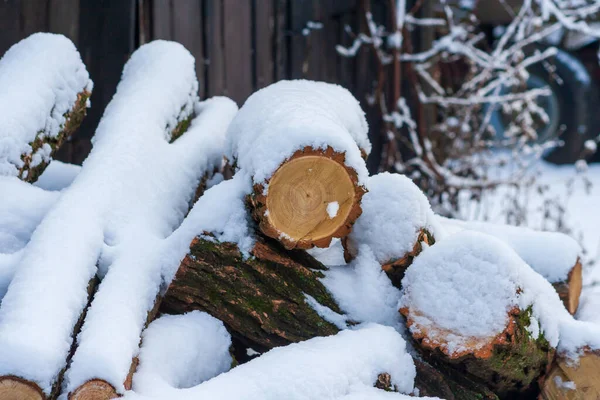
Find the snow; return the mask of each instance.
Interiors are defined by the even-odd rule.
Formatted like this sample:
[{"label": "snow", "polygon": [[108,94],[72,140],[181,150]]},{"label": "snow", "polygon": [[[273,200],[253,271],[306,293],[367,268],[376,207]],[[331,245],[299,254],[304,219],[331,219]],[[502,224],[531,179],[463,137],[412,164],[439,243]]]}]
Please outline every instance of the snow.
[{"label": "snow", "polygon": [[563,381],[561,377],[559,376],[554,376],[554,381],[557,387],[562,389],[565,390],[576,390],[576,386],[575,382],[571,381]]},{"label": "snow", "polygon": [[400,335],[391,328],[371,324],[355,330],[346,330],[329,337],[318,337],[302,342],[274,349],[250,361],[193,388],[175,391],[168,395],[153,397],[148,397],[129,392],[124,396],[124,400],[163,399],[206,399],[217,400],[221,399],[302,400],[317,400],[340,399],[355,393],[363,393],[373,386],[379,374],[385,372],[391,374],[392,382],[403,393],[411,393],[416,372],[412,359],[406,352],[406,344]]},{"label": "snow", "polygon": [[[152,235],[156,240],[169,234],[183,219],[203,165],[211,162],[192,150],[203,141],[201,135],[185,135],[169,146],[165,127],[173,127],[197,100],[193,57],[180,44],[158,41],[141,47],[126,64],[117,92],[108,106],[93,138],[93,149],[73,183],[61,193],[60,198],[48,212],[33,234],[0,307],[0,374],[11,374],[34,381],[47,394],[63,368],[70,349],[73,328],[88,300],[87,286],[96,272],[96,264],[105,249],[111,249],[120,262],[135,261],[124,249],[146,249],[140,242]],[[123,356],[137,348],[139,339],[119,341],[115,335],[104,357]],[[99,307],[88,317],[121,307],[152,303],[153,299],[140,295],[131,304],[114,302],[105,308]],[[96,331],[99,336],[110,333],[121,321],[116,319]],[[141,322],[131,314],[126,323],[116,332],[122,332]],[[100,291],[106,293],[96,299],[110,294],[108,274]],[[107,366],[103,362],[93,365],[77,363],[85,370]],[[78,360],[85,359],[85,344],[80,341]],[[76,376],[79,370],[74,363],[72,371]],[[111,373],[118,374],[122,369],[114,368]],[[127,287],[133,295],[135,287]]]},{"label": "snow", "polygon": [[326,208],[327,213],[330,219],[332,219],[336,217],[338,213],[339,209],[339,203],[336,201],[328,203],[328,204]]},{"label": "snow", "polygon": [[363,184],[367,177],[368,172],[361,154],[361,149],[368,154],[372,148],[368,138],[368,128],[364,113],[356,99],[346,89],[332,84],[302,80],[277,82],[252,94],[245,103],[229,128],[228,137],[229,158],[237,160],[237,166],[253,177],[254,183],[261,184],[268,180],[278,167],[298,150],[302,150],[307,146],[317,149],[326,149],[329,145],[336,151],[345,153],[345,164],[357,171],[359,184]]},{"label": "snow", "polygon": [[137,393],[155,396],[162,395],[166,397],[176,388],[187,388],[195,386],[228,370],[231,366],[232,358],[229,352],[231,344],[231,337],[222,322],[205,313],[193,311],[183,315],[165,315],[152,322],[144,332],[139,357],[139,365],[134,376],[133,388]]},{"label": "snow", "polygon": [[[187,132],[172,144],[168,144],[160,129],[164,125],[158,124],[146,128],[155,132],[158,143],[151,167],[146,167],[146,172],[154,176],[142,178],[152,184],[147,187],[147,198],[120,218],[129,218],[130,222],[112,233],[117,242],[105,246],[101,259],[107,272],[94,298],[78,339],[78,347],[73,357],[72,365],[67,374],[67,392],[72,391],[89,379],[100,377],[110,383],[120,393],[124,391],[123,384],[133,357],[137,354],[140,335],[144,327],[148,315],[163,284],[162,278],[164,265],[176,268],[187,250],[172,259],[166,259],[172,242],[167,239],[184,217],[195,189],[203,175],[212,171],[221,164],[224,151],[225,133],[228,125],[237,110],[236,104],[226,98],[213,98],[199,104],[195,110],[196,116]],[[185,237],[178,247],[189,246],[191,238]],[[193,72],[193,65],[188,64],[185,72]],[[163,180],[152,180],[162,175]]]},{"label": "snow", "polygon": [[80,56],[72,42],[62,35],[46,33],[36,33],[12,46],[0,60],[0,130],[0,175],[9,175],[16,176],[23,166],[22,155],[32,155],[33,165],[49,160],[49,147],[42,148],[33,155],[30,144],[36,137],[45,138],[56,138],[65,122],[64,114],[72,109],[79,93],[92,88],[92,83]]},{"label": "snow", "polygon": [[59,191],[69,186],[78,174],[81,169],[81,166],[61,162],[53,159],[41,175],[33,185],[45,190],[52,191]]},{"label": "snow", "polygon": [[338,313],[332,310],[328,307],[321,304],[313,297],[305,293],[306,303],[311,306],[317,313],[320,316],[340,329],[348,329],[347,320],[347,316]]},{"label": "snow", "polygon": [[33,232],[46,214],[59,197],[59,193],[48,192],[24,182],[15,177],[9,176],[0,176],[0,302],[3,297],[12,278],[19,262],[23,255],[24,249],[29,241]]},{"label": "snow", "polygon": [[558,347],[559,353],[575,359],[585,346],[595,349],[600,349],[600,326],[587,322],[574,320],[564,307],[550,283],[526,264],[507,244],[492,236],[478,232],[465,230],[455,234],[422,252],[408,269],[402,282],[403,291],[399,306],[408,309],[409,316],[414,322],[410,329],[413,334],[426,333],[428,337],[440,345],[440,349],[450,355],[484,347],[493,338],[504,330],[508,323],[508,313],[517,306],[521,310],[532,309],[532,324],[539,323],[539,327],[530,326],[528,330],[535,339],[535,333],[542,333],[552,347]]},{"label": "snow", "polygon": [[359,244],[368,245],[381,265],[404,257],[407,253],[412,251],[421,230],[426,229],[435,237],[439,228],[427,199],[420,189],[408,178],[399,174],[393,174],[385,172],[369,177],[367,184],[368,192],[363,196],[361,204],[362,214],[356,221],[348,238],[349,249],[356,249]]},{"label": "snow", "polygon": [[579,257],[582,253],[582,249],[576,241],[567,235],[557,232],[550,232],[536,231],[525,227],[521,227],[472,221],[468,222],[440,217],[436,217],[441,225],[449,232],[455,232],[463,230],[477,231],[494,236],[507,244],[532,268],[552,283],[566,281],[570,271],[575,265]]},{"label": "snow", "polygon": [[330,266],[329,270],[324,271],[325,277],[322,282],[335,299],[340,308],[346,312],[348,319],[359,322],[373,322],[396,327],[401,323],[397,305],[400,298],[400,291],[394,287],[371,250],[368,245],[360,245],[358,257],[348,265]]}]

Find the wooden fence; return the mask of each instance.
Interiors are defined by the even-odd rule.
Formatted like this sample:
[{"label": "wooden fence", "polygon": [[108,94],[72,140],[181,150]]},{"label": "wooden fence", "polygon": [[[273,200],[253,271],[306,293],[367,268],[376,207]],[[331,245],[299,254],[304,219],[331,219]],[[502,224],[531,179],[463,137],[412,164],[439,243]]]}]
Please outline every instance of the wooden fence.
[{"label": "wooden fence", "polygon": [[[280,79],[305,78],[338,83],[348,88],[364,103],[365,95],[372,85],[374,69],[366,56],[355,59],[342,58],[335,50],[336,44],[348,44],[352,40],[345,31],[345,25],[358,29],[361,13],[359,1],[355,0],[1,0],[0,5],[0,54],[4,53],[12,44],[34,32],[45,31],[61,33],[71,38],[78,48],[95,84],[91,108],[81,130],[60,156],[64,161],[80,163],[90,150],[90,139],[106,105],[113,95],[125,61],[139,45],[154,39],[165,39],[181,42],[195,57],[201,96],[227,95],[240,104],[254,91]],[[374,154],[378,156],[378,135],[373,135]],[[322,23],[322,29],[311,29],[311,22]],[[369,160],[371,168],[377,164],[376,156]]]}]

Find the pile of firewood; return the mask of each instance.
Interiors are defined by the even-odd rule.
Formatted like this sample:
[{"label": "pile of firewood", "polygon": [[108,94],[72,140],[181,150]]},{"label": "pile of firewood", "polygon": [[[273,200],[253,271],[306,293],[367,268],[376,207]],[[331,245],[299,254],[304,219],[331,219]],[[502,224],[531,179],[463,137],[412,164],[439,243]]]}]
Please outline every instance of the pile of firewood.
[{"label": "pile of firewood", "polygon": [[[245,349],[261,352],[320,336],[329,336],[364,321],[334,321],[329,314],[343,316],[345,311],[323,281],[328,268],[305,250],[342,244],[347,263],[371,253],[392,284],[405,294],[397,312],[414,346],[418,395],[453,399],[540,398],[547,399],[588,399],[600,397],[600,357],[591,348],[573,365],[544,334],[532,335],[531,326],[539,327],[530,308],[515,307],[507,313],[505,328],[497,335],[479,342],[464,339],[458,352],[447,345],[461,333],[422,323],[427,312],[409,299],[435,297],[440,293],[417,293],[434,260],[462,265],[453,250],[463,245],[483,262],[513,262],[505,274],[530,267],[543,274],[517,243],[492,224],[467,225],[434,216],[423,194],[406,177],[384,174],[369,177],[364,160],[370,150],[365,119],[357,101],[343,88],[316,82],[280,82],[253,95],[240,111],[226,98],[199,103],[193,61],[185,49],[172,43],[158,42],[141,47],[127,64],[122,81],[97,130],[94,147],[79,174],[40,221],[18,261],[0,308],[0,383],[0,399],[53,399],[63,393],[70,399],[111,399],[132,388],[141,333],[158,315],[203,311],[223,322],[233,339],[232,353],[239,363],[249,360]],[[66,112],[58,137],[33,133],[20,159],[14,162],[15,176],[30,183],[43,174],[48,157],[37,163],[32,155],[47,144],[52,153],[73,133],[83,117],[90,86],[83,86]],[[582,265],[576,257],[560,279],[548,279],[571,315],[577,311],[582,284]],[[546,241],[546,234],[516,228],[513,239]],[[497,249],[496,242],[503,242],[509,258],[485,259]],[[393,391],[389,376],[383,370],[374,386]],[[43,368],[32,367],[23,360],[38,357]],[[489,239],[460,231],[479,231],[497,238]],[[406,241],[399,246],[398,231]],[[562,252],[561,243],[551,251]]]}]

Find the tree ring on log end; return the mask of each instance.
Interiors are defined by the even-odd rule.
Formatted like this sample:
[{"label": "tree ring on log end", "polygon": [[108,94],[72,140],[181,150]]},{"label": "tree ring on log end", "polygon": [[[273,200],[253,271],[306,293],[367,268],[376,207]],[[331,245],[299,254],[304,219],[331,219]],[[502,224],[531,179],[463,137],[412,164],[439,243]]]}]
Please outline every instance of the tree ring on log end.
[{"label": "tree ring on log end", "polygon": [[358,185],[356,172],[344,164],[344,154],[336,153],[330,148],[324,151],[307,148],[297,152],[277,169],[268,182],[268,194],[263,193],[263,186],[259,185],[255,189],[255,195],[252,201],[255,209],[253,214],[260,224],[260,228],[265,234],[278,240],[288,249],[295,248],[327,247],[333,237],[344,237],[350,230],[352,224],[360,214],[360,200],[365,190],[362,186]]},{"label": "tree ring on log end", "polygon": [[39,387],[35,384],[14,376],[5,376],[0,378],[0,399],[5,400],[43,400],[45,397]]},{"label": "tree ring on log end", "polygon": [[103,380],[97,379],[93,379],[82,385],[69,395],[69,400],[108,400],[120,397],[112,385]]}]

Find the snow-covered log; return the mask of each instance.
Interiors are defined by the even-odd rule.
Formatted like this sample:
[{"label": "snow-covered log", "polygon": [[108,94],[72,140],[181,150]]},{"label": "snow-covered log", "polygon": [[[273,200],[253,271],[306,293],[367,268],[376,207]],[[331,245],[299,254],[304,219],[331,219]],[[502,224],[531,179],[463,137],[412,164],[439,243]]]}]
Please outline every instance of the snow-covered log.
[{"label": "snow-covered log", "polygon": [[[389,327],[371,324],[356,330],[345,330],[333,336],[316,338],[300,343],[274,349],[249,362],[231,370],[197,386],[182,390],[173,389],[170,393],[161,393],[156,396],[143,396],[129,391],[123,400],[175,399],[180,400],[204,399],[219,400],[258,400],[331,400],[375,398],[376,393],[386,393],[373,388],[380,374],[385,373],[389,374],[391,387],[402,393],[407,394],[412,393],[415,369],[411,356],[406,351],[406,344],[399,333]],[[397,393],[393,393],[390,398],[406,398]]]},{"label": "snow-covered log", "polygon": [[486,383],[500,397],[514,394],[527,389],[546,369],[551,361],[558,343],[560,321],[571,319],[551,285],[541,276],[535,272],[508,246],[494,237],[476,232],[464,231],[438,243],[417,257],[408,269],[402,282],[403,294],[400,302],[401,312],[407,319],[407,325],[419,349],[428,360],[455,368]]},{"label": "snow-covered log", "polygon": [[554,287],[569,312],[574,315],[578,308],[582,287],[582,268],[580,256],[582,252],[580,245],[571,237],[562,233],[537,231],[528,228],[473,221],[463,221],[436,216],[437,220],[447,233],[450,234],[465,230],[481,232],[496,237],[508,245],[533,269],[549,281]]},{"label": "snow-covered log", "polygon": [[[107,108],[94,138],[92,151],[75,180],[63,193],[34,232],[20,261],[0,307],[0,384],[29,387],[52,399],[60,390],[62,374],[71,354],[74,331],[88,302],[89,294],[87,289],[96,274],[98,264],[104,274],[124,248],[137,244],[138,248],[146,250],[136,239],[136,235],[144,226],[156,237],[167,236],[185,215],[200,175],[196,154],[190,155],[190,149],[201,140],[185,135],[169,145],[172,131],[192,113],[197,96],[193,57],[179,44],[165,42],[154,42],[139,49],[127,63],[115,96]],[[164,204],[172,205],[169,213],[160,212]],[[132,317],[132,324],[139,322]]]},{"label": "snow-covered log", "polygon": [[76,130],[84,118],[92,88],[92,82],[77,50],[71,41],[62,35],[43,33],[36,33],[12,46],[0,60],[0,140],[0,175],[16,176],[29,182],[34,182],[47,166],[53,154]]},{"label": "snow-covered log", "polygon": [[287,249],[296,248],[327,247],[333,237],[342,237],[349,233],[352,224],[360,214],[360,202],[368,174],[363,156],[369,154],[371,146],[367,135],[368,129],[364,114],[357,100],[345,89],[338,86],[321,82],[301,81],[281,81],[261,90],[250,96],[232,123],[228,132],[230,158],[235,160],[239,168],[253,177],[254,190],[250,198],[253,209],[253,215],[264,234],[282,242]]},{"label": "snow-covered log", "polygon": [[[153,137],[145,139],[152,144],[152,157],[141,178],[144,188],[137,188],[147,196],[124,216],[129,221],[114,232],[114,242],[104,248],[100,260],[101,273],[104,277],[91,305],[77,342],[77,348],[66,376],[66,390],[72,399],[86,399],[101,386],[115,394],[131,388],[131,376],[134,370],[142,330],[156,315],[161,295],[165,240],[180,223],[188,211],[190,202],[201,179],[221,165],[224,153],[225,133],[229,123],[237,111],[235,103],[227,98],[214,98],[195,105],[195,116],[186,132],[170,144],[164,136],[164,125],[149,121],[139,127]],[[151,87],[140,98],[155,98],[159,93],[169,90],[165,86],[177,85],[182,89],[186,86],[178,79],[184,79],[189,83],[188,90],[195,86],[193,57],[178,45],[159,42],[140,48],[127,65],[122,83],[135,93],[143,91],[151,82],[168,78],[163,84]],[[166,118],[167,105],[157,102],[155,112],[161,112]],[[128,95],[113,99],[119,107]],[[195,88],[193,92],[179,92],[195,97]],[[181,78],[171,79],[177,73]]]},{"label": "snow-covered log", "polygon": [[369,177],[366,184],[368,192],[364,195],[361,203],[362,213],[354,225],[350,234],[342,240],[344,247],[344,257],[348,263],[357,256],[359,244],[368,246],[396,287],[400,287],[400,283],[405,271],[422,249],[423,244],[432,245],[435,241],[436,223],[433,212],[425,195],[409,178],[399,174],[391,174],[386,172]]}]

